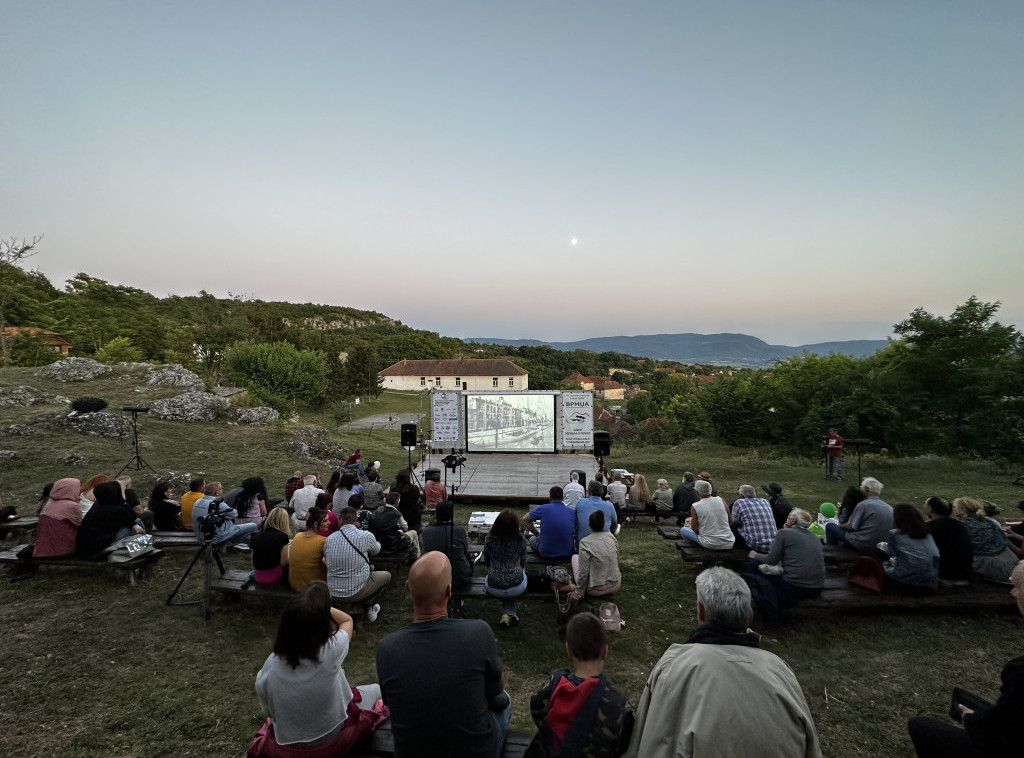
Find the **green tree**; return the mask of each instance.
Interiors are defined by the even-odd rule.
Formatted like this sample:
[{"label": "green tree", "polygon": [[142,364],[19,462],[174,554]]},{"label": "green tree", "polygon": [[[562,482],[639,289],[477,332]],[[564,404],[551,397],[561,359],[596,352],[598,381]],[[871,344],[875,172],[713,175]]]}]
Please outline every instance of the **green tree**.
[{"label": "green tree", "polygon": [[350,347],[347,357],[343,364],[342,390],[348,396],[376,397],[380,394],[383,378],[378,376],[378,358],[375,348],[368,342],[360,340]]},{"label": "green tree", "polygon": [[643,392],[636,395],[629,399],[626,404],[625,415],[625,420],[629,423],[634,425],[651,418],[657,417],[659,413],[659,408],[657,403],[650,393]]},{"label": "green tree", "polygon": [[11,312],[19,310],[19,305],[23,308],[24,304],[19,302],[25,284],[31,276],[20,269],[20,263],[37,253],[36,246],[43,237],[37,236],[30,242],[24,239],[19,242],[16,237],[0,239],[0,356],[4,365],[11,364],[12,339],[6,334],[6,326],[11,325],[20,325],[17,315]]},{"label": "green tree", "polygon": [[133,362],[142,360],[142,353],[136,348],[132,344],[131,340],[126,337],[120,336],[113,339],[96,352],[95,359],[103,363],[110,364],[121,362]]},{"label": "green tree", "polygon": [[322,397],[328,388],[328,363],[324,354],[316,351],[297,350],[291,343],[283,342],[257,344],[249,341],[242,341],[234,344],[225,353],[225,365],[232,376],[258,394],[283,399],[293,402],[298,399],[310,402]]}]

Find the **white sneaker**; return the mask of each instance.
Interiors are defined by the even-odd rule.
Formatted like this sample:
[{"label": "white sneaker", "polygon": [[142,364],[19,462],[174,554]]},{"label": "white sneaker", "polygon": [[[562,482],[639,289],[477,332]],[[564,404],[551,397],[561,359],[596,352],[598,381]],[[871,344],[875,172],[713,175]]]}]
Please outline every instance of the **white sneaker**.
[{"label": "white sneaker", "polygon": [[367,612],[367,617],[369,622],[371,623],[375,622],[382,607],[378,604],[374,604]]}]

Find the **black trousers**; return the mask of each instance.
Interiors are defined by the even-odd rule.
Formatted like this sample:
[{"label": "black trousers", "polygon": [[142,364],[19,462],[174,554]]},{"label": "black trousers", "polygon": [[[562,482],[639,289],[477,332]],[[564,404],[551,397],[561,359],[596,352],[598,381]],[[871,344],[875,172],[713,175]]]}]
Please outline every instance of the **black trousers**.
[{"label": "black trousers", "polygon": [[973,742],[962,727],[956,726],[948,721],[942,721],[929,717],[917,716],[909,720],[908,729],[918,758],[981,758],[982,754],[975,750]]}]

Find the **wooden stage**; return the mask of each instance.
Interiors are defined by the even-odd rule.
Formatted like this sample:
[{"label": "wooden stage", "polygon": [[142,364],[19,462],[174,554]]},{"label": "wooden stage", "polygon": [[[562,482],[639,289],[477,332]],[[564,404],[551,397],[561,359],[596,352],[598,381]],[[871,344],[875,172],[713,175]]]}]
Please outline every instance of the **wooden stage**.
[{"label": "wooden stage", "polygon": [[441,470],[441,480],[444,484],[446,472],[449,492],[452,484],[456,485],[455,502],[485,503],[490,500],[498,501],[521,500],[535,504],[547,502],[549,489],[553,486],[564,486],[569,480],[570,472],[574,470],[584,471],[588,482],[597,471],[597,464],[592,454],[583,451],[573,454],[539,453],[535,454],[489,453],[466,454],[466,463],[455,471],[445,470],[442,461],[446,453],[426,453],[414,472],[421,487],[426,469],[435,468]]}]

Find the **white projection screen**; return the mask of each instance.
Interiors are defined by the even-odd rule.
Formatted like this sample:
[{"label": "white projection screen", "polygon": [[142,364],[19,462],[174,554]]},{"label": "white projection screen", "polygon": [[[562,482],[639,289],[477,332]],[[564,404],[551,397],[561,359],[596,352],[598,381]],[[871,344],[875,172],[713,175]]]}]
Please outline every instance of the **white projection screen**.
[{"label": "white projection screen", "polygon": [[555,407],[556,393],[465,393],[467,452],[556,452]]}]

